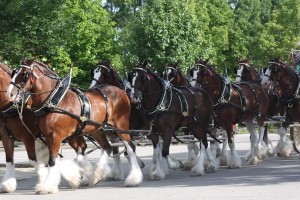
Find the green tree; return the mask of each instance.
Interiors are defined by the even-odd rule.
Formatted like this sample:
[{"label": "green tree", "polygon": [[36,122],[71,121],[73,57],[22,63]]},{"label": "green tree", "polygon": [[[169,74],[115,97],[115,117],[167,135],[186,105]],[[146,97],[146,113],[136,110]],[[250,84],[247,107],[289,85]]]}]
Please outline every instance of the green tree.
[{"label": "green tree", "polygon": [[156,67],[160,70],[164,64],[172,62],[180,62],[183,68],[187,68],[188,65],[192,63],[195,58],[200,51],[201,45],[204,41],[204,33],[202,24],[198,23],[196,15],[195,5],[195,1],[167,0],[146,1],[143,9],[139,10],[136,17],[133,17],[126,26],[122,36],[122,44],[125,62],[129,64],[147,59]]}]

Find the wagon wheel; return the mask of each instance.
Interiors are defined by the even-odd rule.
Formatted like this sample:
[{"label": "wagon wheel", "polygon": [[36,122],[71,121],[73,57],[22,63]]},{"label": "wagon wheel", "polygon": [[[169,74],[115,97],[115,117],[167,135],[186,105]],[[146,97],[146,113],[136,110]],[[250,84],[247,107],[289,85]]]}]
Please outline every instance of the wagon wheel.
[{"label": "wagon wheel", "polygon": [[293,146],[295,151],[298,153],[300,153],[300,126],[295,126],[294,125],[293,130],[291,133],[291,138],[293,142]]}]

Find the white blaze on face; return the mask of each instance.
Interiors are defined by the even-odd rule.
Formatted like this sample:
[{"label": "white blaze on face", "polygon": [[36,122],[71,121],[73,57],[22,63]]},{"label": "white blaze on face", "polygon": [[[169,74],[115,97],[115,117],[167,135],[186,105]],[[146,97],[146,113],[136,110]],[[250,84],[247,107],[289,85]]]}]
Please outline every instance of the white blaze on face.
[{"label": "white blaze on face", "polygon": [[99,67],[95,69],[93,74],[94,74],[92,82],[89,88],[89,89],[95,86],[97,82],[96,80],[98,80],[101,75],[101,71]]},{"label": "white blaze on face", "polygon": [[135,73],[133,73],[132,81],[131,85],[132,87],[131,88],[130,97],[134,102],[135,100],[135,96],[134,98],[135,90],[136,90],[135,87],[136,81],[138,74],[136,71]]},{"label": "white blaze on face", "polygon": [[265,72],[263,77],[261,83],[262,86],[266,86],[270,84],[270,82],[269,78],[271,74],[271,71],[268,67],[266,71],[267,72]]},{"label": "white blaze on face", "polygon": [[241,80],[242,74],[244,67],[243,65],[239,65],[239,68],[238,66],[236,77],[235,82],[240,82]]},{"label": "white blaze on face", "polygon": [[[17,89],[16,92],[13,93],[13,88],[15,87],[14,85],[10,83],[8,87],[7,92],[6,94],[8,98],[12,101],[14,101],[16,99],[17,95]],[[16,78],[21,71],[22,70],[17,70],[11,80],[11,82],[15,83]]]},{"label": "white blaze on face", "polygon": [[197,74],[199,73],[199,67],[197,70],[196,68],[193,72],[191,84],[191,86],[195,87],[196,85]]}]

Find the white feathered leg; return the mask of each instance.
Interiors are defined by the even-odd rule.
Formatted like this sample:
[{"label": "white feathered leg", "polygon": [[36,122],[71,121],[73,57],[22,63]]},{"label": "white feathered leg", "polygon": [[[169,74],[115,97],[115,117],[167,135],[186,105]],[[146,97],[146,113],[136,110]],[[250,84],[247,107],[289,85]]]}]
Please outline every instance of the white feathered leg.
[{"label": "white feathered leg", "polygon": [[101,155],[98,162],[97,163],[93,168],[91,176],[89,179],[90,180],[89,185],[94,185],[99,182],[99,181],[107,178],[112,176],[112,171],[110,165],[109,167],[108,159],[109,157],[106,151],[105,150],[101,150]]},{"label": "white feathered leg", "polygon": [[88,160],[86,155],[83,155],[81,150],[81,148],[77,154],[77,157],[73,160],[76,162],[80,169],[81,176],[82,176],[80,185],[82,186],[86,186],[89,185],[89,179],[91,176],[93,168],[91,163]]},{"label": "white feathered leg", "polygon": [[200,151],[198,155],[198,158],[196,164],[191,170],[191,175],[194,176],[200,176],[204,175],[204,168],[205,152],[205,148],[201,141],[200,143]]},{"label": "white feathered leg", "polygon": [[192,142],[192,143],[187,144],[187,148],[188,150],[186,159],[183,163],[183,169],[185,170],[189,170],[195,165],[197,160],[197,156],[194,150],[194,146],[197,146],[197,144],[196,144]]},{"label": "white feathered leg", "polygon": [[140,167],[135,154],[133,150],[129,144],[125,141],[123,141],[127,151],[129,158],[130,170],[128,175],[125,181],[125,186],[136,186],[140,184],[143,180],[143,175]]},{"label": "white feathered leg", "polygon": [[259,137],[256,145],[255,152],[256,150],[256,154],[258,158],[258,159],[262,160],[266,158],[267,154],[267,147],[264,141],[263,142],[264,130],[264,126],[259,126],[258,129]]},{"label": "white feathered leg", "polygon": [[228,166],[229,164],[229,159],[227,151],[228,140],[226,131],[223,131],[222,134],[222,138],[227,138],[223,141],[222,148],[219,161],[221,166]]},{"label": "white feathered leg", "polygon": [[38,194],[51,194],[56,193],[59,191],[58,186],[60,182],[61,178],[59,167],[59,159],[56,159],[55,161],[55,165],[51,167],[48,167],[49,169],[47,177],[45,181],[38,184],[37,185],[35,191]]},{"label": "white feathered leg", "polygon": [[279,156],[286,157],[290,157],[292,153],[293,149],[292,143],[290,139],[286,136],[287,129],[283,127],[280,127],[278,130],[278,131],[280,138],[276,147],[276,154]]},{"label": "white feathered leg", "polygon": [[11,192],[15,191],[17,186],[17,182],[15,176],[15,165],[12,163],[6,163],[6,168],[4,176],[0,184],[0,192],[10,193]]},{"label": "white feathered leg", "polygon": [[168,168],[164,167],[164,163],[162,157],[162,152],[160,146],[162,144],[158,143],[156,147],[153,151],[153,156],[152,160],[153,164],[151,168],[150,173],[149,180],[151,181],[155,181],[160,180],[165,178],[165,171]]}]

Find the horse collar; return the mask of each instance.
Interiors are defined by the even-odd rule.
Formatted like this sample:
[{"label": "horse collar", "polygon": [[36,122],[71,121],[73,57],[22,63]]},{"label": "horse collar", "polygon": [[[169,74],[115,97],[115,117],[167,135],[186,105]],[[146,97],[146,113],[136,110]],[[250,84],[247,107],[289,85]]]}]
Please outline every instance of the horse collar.
[{"label": "horse collar", "polygon": [[56,87],[48,97],[39,107],[35,108],[33,108],[33,112],[34,112],[36,116],[42,116],[54,110],[63,98],[68,90],[71,82],[71,74],[70,74],[63,79],[58,81]]}]

